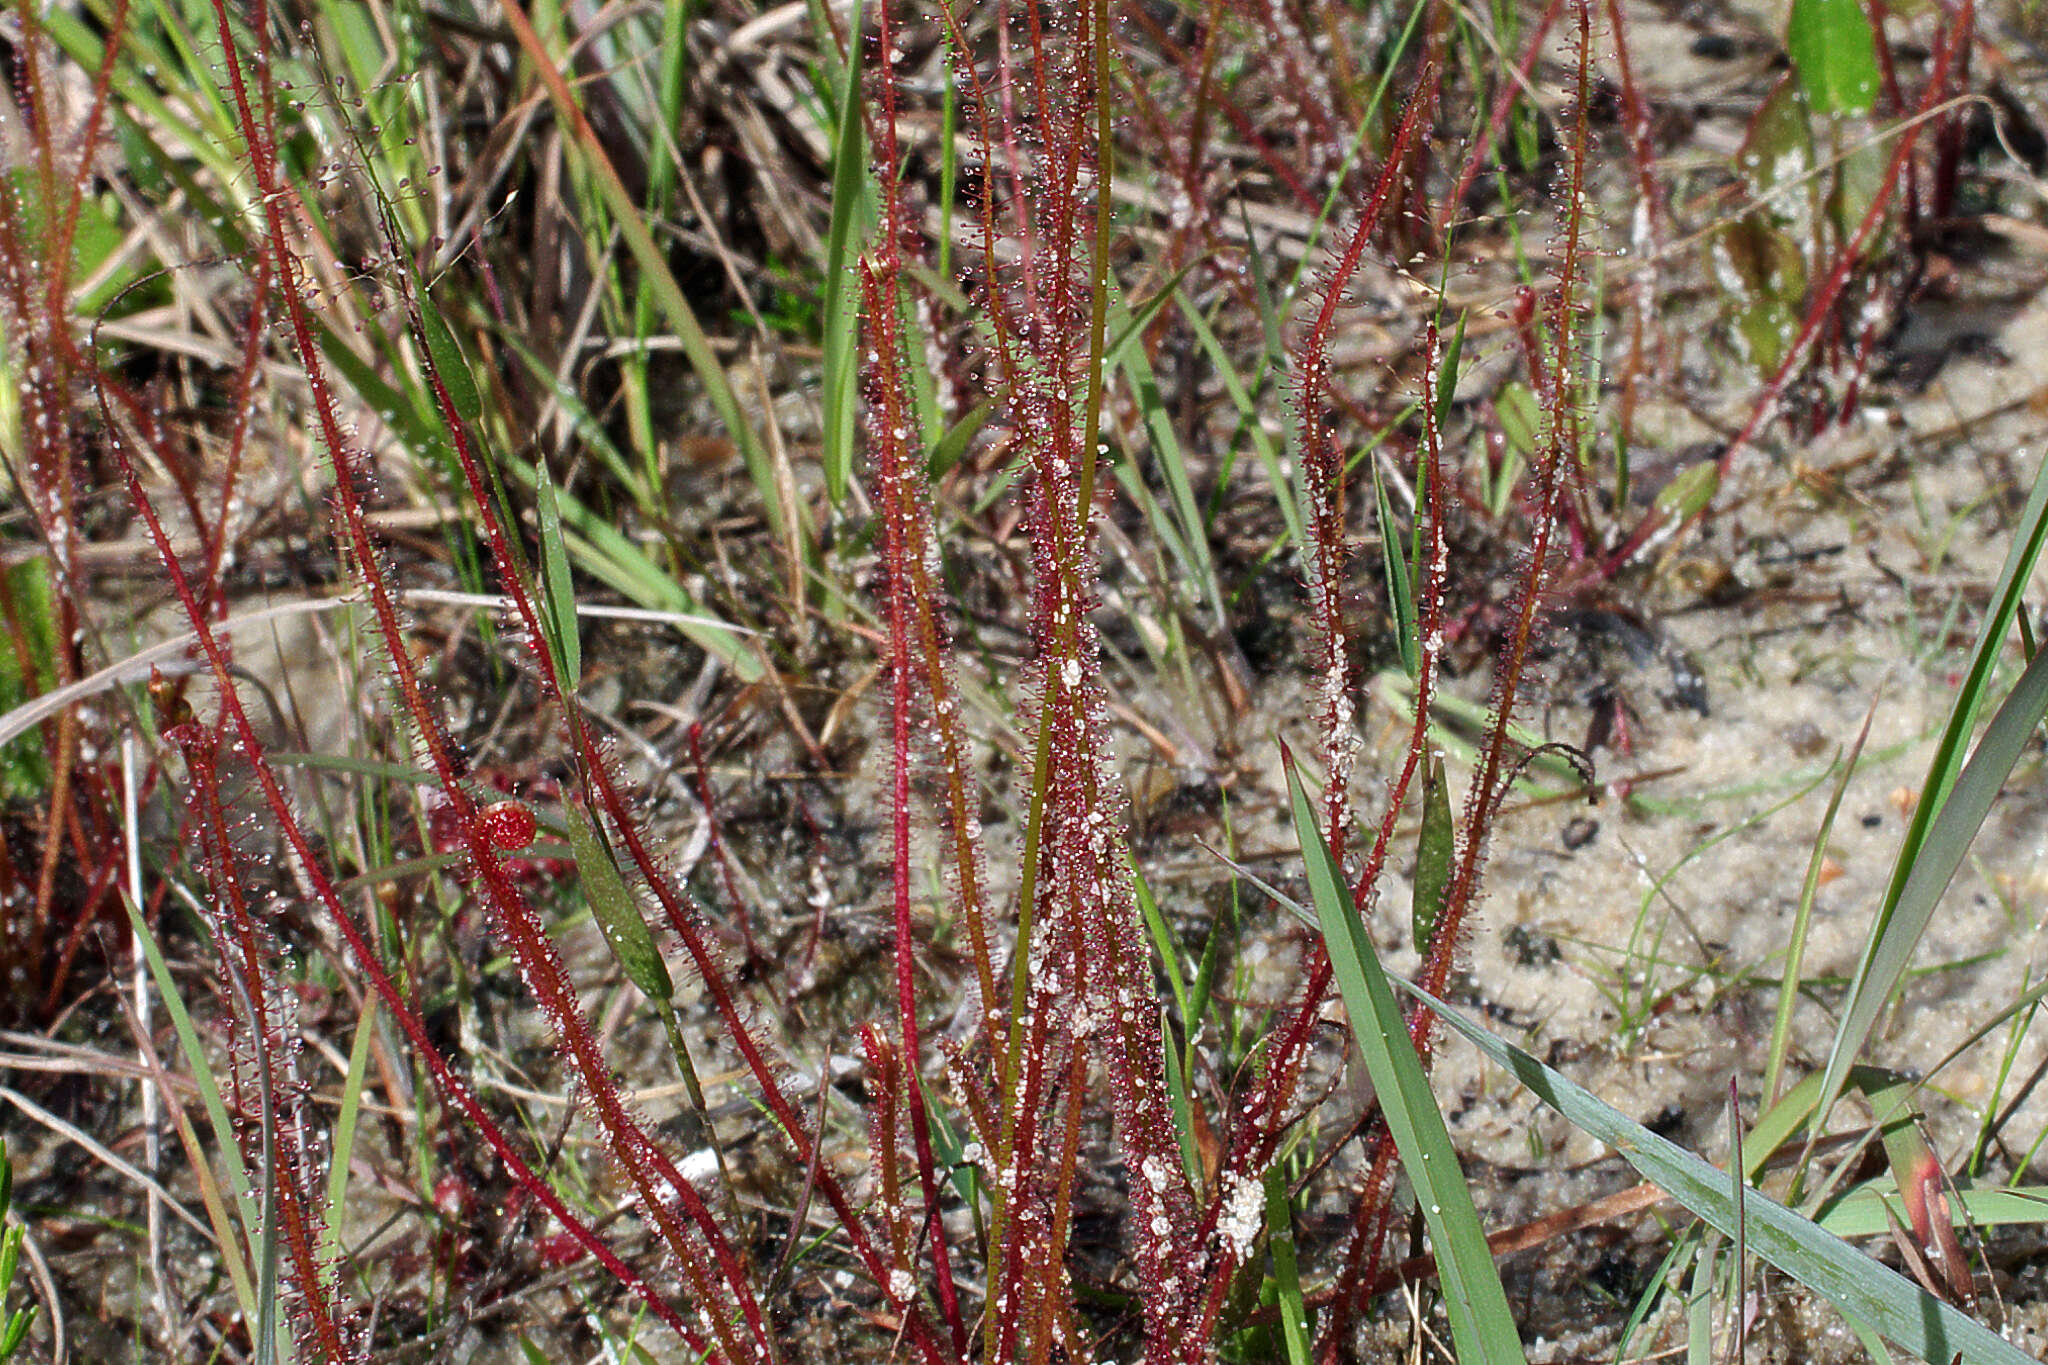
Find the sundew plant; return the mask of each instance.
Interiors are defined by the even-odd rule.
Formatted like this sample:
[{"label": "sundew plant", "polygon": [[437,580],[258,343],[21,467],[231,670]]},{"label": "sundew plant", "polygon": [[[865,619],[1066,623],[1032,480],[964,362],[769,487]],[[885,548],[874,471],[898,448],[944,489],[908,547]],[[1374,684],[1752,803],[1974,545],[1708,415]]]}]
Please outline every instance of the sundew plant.
[{"label": "sundew plant", "polygon": [[[1526,1359],[1497,1256],[1533,1244],[1485,1223],[1429,1079],[1452,1026],[1518,1086],[1634,1165],[1673,1231],[1620,1339],[1739,1359],[1759,1260],[1876,1343],[1932,1360],[2024,1360],[1952,1227],[1975,1207],[1910,1145],[1899,1078],[1856,1064],[1917,938],[2048,703],[2022,604],[2048,518],[2027,500],[1936,764],[1827,1056],[1803,1085],[1780,1085],[1780,1046],[1750,1140],[1711,1166],[1472,1020],[1462,966],[1485,923],[1489,857],[1515,804],[1628,796],[1532,720],[1559,622],[1640,595],[1778,448],[1855,424],[1926,242],[1967,188],[1975,10],[1799,3],[1742,151],[1706,194],[1673,171],[1620,6],[1336,3],[642,4],[28,0],[9,9],[0,267],[6,334],[8,716],[0,937],[11,1027],[57,1039],[91,1019],[123,1037],[139,1138],[105,1158],[145,1193],[123,1290],[137,1358],[329,1362],[412,1359],[1337,1361],[1371,1356],[1412,1313],[1411,1358]],[[1705,338],[1738,402],[1721,440],[1645,496],[1639,408],[1689,381],[1699,357],[1657,291],[1699,277],[1723,282]],[[1132,787],[1134,745],[1215,821],[1178,844],[1226,895],[1197,907],[1153,866],[1155,798]],[[1890,1181],[1897,1271],[1830,1229],[1822,1201]],[[1855,1106],[1890,1125],[1874,1168],[1835,1137]],[[62,1312],[25,1328],[39,1359],[65,1355]],[[1800,1158],[1801,1185],[1763,1187],[1773,1152]],[[273,668],[290,631],[313,640],[314,664]]]}]

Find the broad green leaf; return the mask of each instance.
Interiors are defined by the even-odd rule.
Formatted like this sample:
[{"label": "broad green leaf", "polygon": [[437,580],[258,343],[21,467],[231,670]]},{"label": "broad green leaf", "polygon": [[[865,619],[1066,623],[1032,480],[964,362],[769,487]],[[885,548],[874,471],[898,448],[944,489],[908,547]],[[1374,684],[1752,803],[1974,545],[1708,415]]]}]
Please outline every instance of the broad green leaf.
[{"label": "broad green leaf", "polygon": [[629,980],[649,999],[666,1008],[675,996],[672,978],[634,895],[621,874],[611,852],[585,811],[575,803],[564,803],[564,812],[568,835],[586,898],[605,938]]},{"label": "broad green leaf", "polygon": [[1710,459],[1700,461],[1679,473],[1658,492],[1654,501],[1655,508],[1669,518],[1681,520],[1689,519],[1709,506],[1718,490],[1719,474],[1717,462]]},{"label": "broad green leaf", "polygon": [[965,455],[972,441],[993,413],[995,405],[994,398],[985,398],[963,415],[932,445],[926,460],[927,477],[936,480],[952,470]]},{"label": "broad green leaf", "polygon": [[1432,755],[1424,772],[1423,809],[1411,910],[1413,942],[1417,952],[1426,956],[1430,950],[1449,884],[1454,845],[1454,826],[1446,776],[1441,756]]},{"label": "broad green leaf", "polygon": [[1880,78],[1871,21],[1859,0],[1792,0],[1787,48],[1811,108],[1820,115],[1865,113],[1873,106]]}]

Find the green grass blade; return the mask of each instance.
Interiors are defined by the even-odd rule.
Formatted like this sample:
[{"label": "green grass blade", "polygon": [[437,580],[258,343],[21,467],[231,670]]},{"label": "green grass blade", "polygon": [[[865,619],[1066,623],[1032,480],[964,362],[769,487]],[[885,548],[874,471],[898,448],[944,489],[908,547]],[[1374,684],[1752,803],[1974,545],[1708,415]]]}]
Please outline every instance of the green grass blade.
[{"label": "green grass blade", "polygon": [[1202,1162],[1194,1128],[1192,1100],[1172,1026],[1162,1020],[1161,1037],[1166,1089],[1175,1125],[1176,1135],[1184,1171],[1192,1187],[1200,1188],[1202,1178]]},{"label": "green grass blade", "polygon": [[931,447],[926,460],[927,476],[935,481],[952,470],[966,454],[973,440],[994,412],[996,404],[992,397],[979,402],[949,427]]},{"label": "green grass blade", "polygon": [[371,1046],[374,1041],[377,999],[366,995],[349,1056],[349,1062],[334,1127],[321,1258],[332,1280],[338,1280],[341,1268],[340,1247],[350,1166],[367,1075]]},{"label": "green grass blade", "polygon": [[1814,903],[1826,859],[1826,851],[1837,814],[1864,747],[1875,712],[1874,702],[1846,757],[1819,826],[1789,938],[1768,1050],[1762,1092],[1766,1106],[1775,1102],[1780,1092],[1784,1062],[1788,1051],[1793,1015],[1800,995],[1805,949],[1810,930]]},{"label": "green grass blade", "polygon": [[546,388],[550,397],[568,419],[579,445],[600,462],[624,488],[630,491],[643,512],[653,518],[662,512],[663,490],[657,474],[635,466],[584,402],[573,384],[563,379],[508,327],[498,330],[499,343],[523,362],[534,382]]},{"label": "green grass blade", "polygon": [[1167,304],[1175,299],[1180,285],[1192,269],[1191,265],[1181,268],[1136,308],[1127,310],[1122,304],[1111,302],[1110,312],[1116,325],[1105,348],[1106,363],[1119,363],[1127,350],[1139,345],[1140,339]]},{"label": "green grass blade", "polygon": [[541,555],[541,592],[539,605],[564,690],[573,695],[580,683],[581,650],[577,608],[556,487],[544,466],[537,465],[538,488],[537,503],[538,532]]},{"label": "green grass blade", "polygon": [[1831,1102],[1884,1007],[1892,998],[1935,910],[2000,791],[2048,707],[2048,652],[2037,654],[2003,702],[1928,829],[1927,837],[1911,860],[1899,891],[1881,912],[1848,997],[1826,1069],[1820,1120],[1824,1121]]},{"label": "green grass blade", "polygon": [[1190,1015],[1190,1000],[1180,959],[1180,948],[1172,929],[1165,921],[1136,860],[1126,850],[1126,861],[1133,879],[1133,886],[1143,921],[1151,938],[1184,1025],[1192,1031],[1199,1022]]},{"label": "green grass blade", "polygon": [[[837,103],[831,207],[824,266],[822,399],[823,421],[821,459],[829,498],[835,507],[843,502],[850,482],[858,407],[858,291],[850,287],[850,263],[855,243],[869,234],[876,212],[863,144],[860,96],[860,5],[848,10],[848,43]],[[830,26],[819,23],[820,38],[830,42]],[[895,175],[896,167],[884,167],[883,174]]]},{"label": "green grass blade", "polygon": [[1433,1242],[1458,1358],[1467,1365],[1483,1362],[1525,1362],[1518,1333],[1455,1150],[1394,994],[1351,899],[1349,890],[1317,827],[1317,815],[1290,757],[1287,766],[1293,817],[1319,922],[1353,1028],[1380,1103]]},{"label": "green grass blade", "polygon": [[[1447,421],[1455,397],[1466,333],[1469,311],[1460,312],[1456,329],[1439,365],[1434,406],[1434,420],[1441,431]],[[1439,283],[1440,297],[1447,295],[1447,285]],[[1448,257],[1444,269],[1448,273]]]},{"label": "green grass blade", "polygon": [[1119,363],[1129,383],[1159,471],[1166,486],[1179,526],[1178,542],[1184,547],[1185,567],[1212,613],[1212,624],[1219,630],[1227,619],[1208,544],[1207,524],[1196,501],[1187,471],[1185,457],[1143,345],[1133,345],[1117,350]]},{"label": "green grass blade", "polygon": [[434,304],[430,292],[421,284],[417,295],[425,342],[433,365],[458,415],[464,423],[475,426],[483,415],[482,398],[469,364],[453,333]]},{"label": "green grass blade", "polygon": [[[155,937],[133,903],[124,895],[121,901],[157,989],[192,1074],[230,1180],[230,1186],[244,1232],[252,1244],[260,1219],[233,1123],[224,1104],[216,1076],[208,1062],[197,1031]],[[229,1243],[231,1229],[226,1226],[227,1209],[216,1209],[209,1200],[209,1214],[222,1241],[221,1260],[226,1267],[245,1321],[254,1324],[260,1315],[257,1294],[248,1263]]]},{"label": "green grass blade", "polygon": [[1267,1171],[1265,1179],[1266,1209],[1270,1250],[1277,1289],[1277,1305],[1289,1365],[1307,1365],[1311,1358],[1310,1325],[1300,1285],[1292,1217],[1285,1174],[1278,1165]]},{"label": "green grass blade", "polygon": [[2042,461],[2026,504],[2017,522],[2014,540],[1990,598],[1989,608],[1923,786],[1923,793],[1911,819],[1886,894],[1886,914],[1895,903],[1919,849],[1959,773],[2004,642],[2021,610],[2024,590],[2048,543],[2048,460]]},{"label": "green grass blade", "polygon": [[1404,670],[1411,681],[1418,679],[1420,668],[1420,647],[1418,617],[1408,565],[1408,558],[1395,531],[1395,521],[1377,461],[1372,465],[1376,512],[1381,540],[1381,553],[1389,603],[1394,619],[1396,640]]},{"label": "green grass blade", "polygon": [[[1950,1194],[1951,1216],[1958,1226],[1985,1228],[1997,1226],[2040,1226],[2048,1223],[2048,1186],[1963,1188]],[[1905,1206],[1894,1182],[1888,1178],[1853,1187],[1823,1208],[1815,1217],[1818,1224],[1841,1237],[1874,1237],[1888,1234],[1890,1226],[1884,1211],[1889,1204],[1894,1217],[1904,1220]]]},{"label": "green grass blade", "polygon": [[[1250,387],[1253,392],[1261,391],[1268,374],[1281,375],[1287,373],[1287,353],[1282,334],[1280,303],[1273,297],[1256,235],[1240,207],[1249,265],[1248,280],[1257,303],[1264,345],[1257,372]],[[1301,507],[1304,502],[1295,477],[1289,478],[1282,462],[1274,461],[1268,472],[1278,476],[1272,490],[1296,544],[1305,544]],[[1283,445],[1294,476],[1304,468],[1302,435],[1297,407],[1291,400],[1280,403]]]},{"label": "green grass blade", "polygon": [[671,326],[708,399],[741,454],[762,500],[761,510],[776,540],[784,540],[791,528],[785,527],[771,460],[759,431],[748,421],[722,365],[638,205],[634,201],[556,62],[522,11],[514,6],[505,13],[523,52],[549,92],[563,126],[564,140],[580,169],[589,176],[652,291],[654,301]]},{"label": "green grass blade", "polygon": [[1696,1225],[1678,1234],[1662,1261],[1649,1278],[1648,1286],[1639,1297],[1618,1338],[1614,1358],[1618,1365],[1645,1358],[1631,1353],[1631,1346],[1636,1336],[1655,1309],[1674,1288],[1679,1267],[1693,1259],[1701,1233]]},{"label": "green grass blade", "polygon": [[[1960,1311],[1938,1299],[1814,1223],[1751,1188],[1740,1211],[1747,1249],[1926,1361],[1947,1365],[1959,1357],[1973,1365],[2022,1365],[2029,1357]],[[1581,1130],[1613,1147],[1621,1157],[1678,1203],[1726,1236],[1735,1236],[1737,1219],[1726,1173],[1631,1120],[1567,1078],[1411,984],[1402,986],[1431,1006],[1446,1023]]]},{"label": "green grass blade", "polygon": [[[1176,938],[1165,920],[1138,864],[1126,850],[1126,859],[1141,915],[1173,995],[1184,1028],[1191,1037],[1199,1028],[1199,1020],[1190,1012],[1191,1004]],[[1166,1087],[1175,1122],[1184,1168],[1191,1182],[1199,1183],[1202,1169],[1193,1127],[1192,1102],[1172,1023],[1163,1019],[1161,1029]]]},{"label": "green grass blade", "polygon": [[[584,570],[644,608],[700,618],[696,621],[677,622],[677,629],[703,649],[721,658],[743,681],[752,682],[764,676],[764,664],[730,628],[715,623],[718,618],[702,606],[674,578],[662,570],[629,535],[566,492],[556,491],[567,548]],[[533,465],[509,459],[504,465],[513,478],[537,490],[539,477]]]},{"label": "green grass blade", "polygon": [[1280,464],[1280,451],[1263,425],[1263,414],[1237,369],[1229,353],[1202,312],[1177,291],[1176,296],[1184,316],[1215,371],[1238,414],[1239,429],[1252,444],[1265,471],[1289,538],[1296,544],[1303,540],[1298,509],[1294,501],[1291,482],[1285,477]]},{"label": "green grass blade", "polygon": [[1713,1314],[1713,1294],[1719,1239],[1710,1236],[1702,1240],[1694,1259],[1687,1302],[1686,1324],[1687,1328],[1686,1357],[1687,1365],[1714,1365],[1712,1318]]}]

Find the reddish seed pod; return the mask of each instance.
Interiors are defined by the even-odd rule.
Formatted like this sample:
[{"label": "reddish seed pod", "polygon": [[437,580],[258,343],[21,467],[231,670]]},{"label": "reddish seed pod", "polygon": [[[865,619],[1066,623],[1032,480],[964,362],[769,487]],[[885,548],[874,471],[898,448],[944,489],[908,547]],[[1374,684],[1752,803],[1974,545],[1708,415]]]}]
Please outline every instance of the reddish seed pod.
[{"label": "reddish seed pod", "polygon": [[514,852],[525,849],[533,843],[537,833],[537,819],[524,803],[514,800],[503,800],[484,807],[479,816],[491,847],[501,852]]}]

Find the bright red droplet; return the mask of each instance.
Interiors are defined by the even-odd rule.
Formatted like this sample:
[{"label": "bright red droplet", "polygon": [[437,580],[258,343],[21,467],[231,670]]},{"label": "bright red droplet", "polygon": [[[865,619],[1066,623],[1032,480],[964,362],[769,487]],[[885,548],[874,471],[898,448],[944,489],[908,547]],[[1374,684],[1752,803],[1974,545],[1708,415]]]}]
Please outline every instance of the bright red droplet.
[{"label": "bright red droplet", "polygon": [[479,817],[491,846],[501,852],[513,852],[525,849],[534,842],[538,829],[536,817],[523,803],[512,799],[494,803],[484,808]]}]

